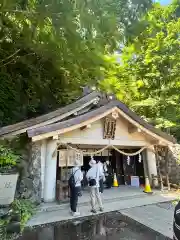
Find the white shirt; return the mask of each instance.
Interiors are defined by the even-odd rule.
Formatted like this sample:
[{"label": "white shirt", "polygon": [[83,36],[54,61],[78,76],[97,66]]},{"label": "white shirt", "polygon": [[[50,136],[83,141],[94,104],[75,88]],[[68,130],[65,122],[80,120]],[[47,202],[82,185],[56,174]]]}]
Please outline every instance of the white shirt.
[{"label": "white shirt", "polygon": [[100,177],[101,180],[102,178],[104,182],[105,181],[104,168],[103,163],[99,161],[97,165],[98,165],[99,169],[102,174]]},{"label": "white shirt", "polygon": [[96,164],[92,166],[87,173],[87,174],[86,176],[88,181],[91,179],[95,179],[96,181],[96,186],[92,186],[95,187],[99,187],[99,182],[100,178],[104,178],[104,175],[103,170],[100,166],[100,164]]},{"label": "white shirt", "polygon": [[103,166],[103,169],[105,173],[108,171],[107,165],[106,161]]},{"label": "white shirt", "polygon": [[104,172],[103,171],[103,165],[99,160],[98,165],[100,169],[100,171]]},{"label": "white shirt", "polygon": [[83,180],[83,176],[82,172],[79,167],[73,167],[72,170],[72,174],[74,174],[75,184],[76,182],[75,187],[81,187],[81,181]]}]

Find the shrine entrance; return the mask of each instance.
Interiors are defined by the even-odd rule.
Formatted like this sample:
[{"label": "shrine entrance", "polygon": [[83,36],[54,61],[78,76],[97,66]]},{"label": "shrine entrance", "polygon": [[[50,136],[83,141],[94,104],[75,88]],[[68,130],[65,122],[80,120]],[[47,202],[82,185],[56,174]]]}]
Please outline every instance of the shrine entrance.
[{"label": "shrine entrance", "polygon": [[[137,179],[137,183],[136,187],[140,187],[140,186],[144,185],[145,181],[144,164],[145,159],[144,158],[144,154],[141,153],[133,156],[127,156],[120,153],[114,150],[112,150],[112,165],[113,173],[116,173],[119,185],[127,185],[131,186],[132,185],[134,186],[132,182],[132,177],[136,178]],[[123,153],[124,152],[131,154],[137,151],[137,149],[123,149]]]},{"label": "shrine entrance", "polygon": [[[89,164],[92,156],[94,160],[99,161],[106,167],[105,175],[106,177],[106,181],[104,184],[105,189],[113,187],[113,180],[114,174],[116,174],[119,186],[124,185],[133,186],[137,188],[144,184],[145,179],[144,168],[144,158],[142,153],[129,157],[120,153],[113,149],[107,149],[97,154],[91,155],[90,153],[100,150],[96,148],[85,148],[78,149],[83,153],[87,153],[83,155],[77,152],[72,149],[68,149],[62,146],[58,150],[57,159],[56,188],[56,200],[60,203],[69,201],[69,196],[68,179],[69,179],[74,160],[78,158],[81,163],[81,169],[83,173],[84,178],[82,182],[82,190],[83,194],[88,191],[88,183],[86,179],[86,174],[90,167]],[[121,149],[125,152],[131,154],[136,152],[140,149]],[[132,182],[132,178],[136,178],[136,183]]]}]

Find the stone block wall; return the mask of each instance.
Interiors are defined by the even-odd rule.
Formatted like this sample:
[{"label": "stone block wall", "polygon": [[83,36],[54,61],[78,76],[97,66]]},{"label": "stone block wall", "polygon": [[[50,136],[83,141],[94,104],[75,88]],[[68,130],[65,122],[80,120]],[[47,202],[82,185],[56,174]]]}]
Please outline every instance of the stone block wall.
[{"label": "stone block wall", "polygon": [[33,143],[31,142],[27,145],[29,145],[28,159],[29,160],[24,163],[24,170],[21,175],[20,178],[19,187],[18,185],[17,191],[21,198],[29,199],[37,204],[41,203],[41,188],[42,190],[41,181],[41,142],[37,142]]},{"label": "stone block wall", "polygon": [[171,183],[180,184],[180,165],[178,159],[178,157],[176,153],[172,151],[169,151],[168,158],[168,163],[169,175],[170,181]]},{"label": "stone block wall", "polygon": [[[176,184],[180,184],[180,166],[179,161],[180,145],[175,145],[174,147],[170,148],[169,148],[167,152],[165,150],[164,154],[165,152],[164,156],[162,153],[159,157],[160,157],[160,170],[163,176],[164,175],[165,177],[166,172],[166,168],[168,171],[170,183]],[[166,165],[167,163],[167,167]]]}]

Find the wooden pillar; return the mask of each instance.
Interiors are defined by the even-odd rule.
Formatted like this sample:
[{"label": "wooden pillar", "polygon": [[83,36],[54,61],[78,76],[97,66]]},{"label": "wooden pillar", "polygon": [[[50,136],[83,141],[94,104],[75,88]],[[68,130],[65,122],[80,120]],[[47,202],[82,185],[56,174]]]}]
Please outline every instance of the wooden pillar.
[{"label": "wooden pillar", "polygon": [[152,175],[157,176],[157,171],[156,160],[156,156],[154,150],[154,148],[150,149],[148,148],[146,151],[146,159],[148,172],[148,176],[151,183],[152,183]]},{"label": "wooden pillar", "polygon": [[[51,202],[55,201],[56,191],[56,177],[57,159],[57,153],[56,149],[57,145],[57,140],[49,139],[47,142],[46,155],[45,168],[45,172],[44,191],[44,201],[47,202]],[[54,152],[55,151],[55,154],[53,154]]]},{"label": "wooden pillar", "polygon": [[143,150],[141,154],[142,154],[143,163],[144,171],[144,175],[145,177],[148,176],[148,170],[147,161],[147,157],[146,150]]}]

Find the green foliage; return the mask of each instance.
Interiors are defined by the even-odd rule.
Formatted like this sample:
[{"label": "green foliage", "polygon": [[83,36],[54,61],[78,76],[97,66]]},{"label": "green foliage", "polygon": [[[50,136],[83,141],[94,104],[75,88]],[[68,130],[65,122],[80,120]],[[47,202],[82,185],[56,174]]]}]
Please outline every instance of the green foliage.
[{"label": "green foliage", "polygon": [[9,222],[9,219],[5,219],[4,221],[4,219],[0,219],[0,238],[4,240],[12,239],[8,236],[8,235],[6,231],[6,227]]},{"label": "green foliage", "polygon": [[12,214],[18,215],[20,218],[21,226],[21,230],[22,232],[28,220],[34,215],[35,211],[35,206],[31,201],[23,199],[15,199],[13,203],[12,204],[12,208],[11,206],[12,212]]},{"label": "green foliage", "polygon": [[119,44],[125,41],[126,37],[134,34],[133,30],[133,26],[151,5],[151,0],[137,0],[130,4],[125,0],[101,0],[89,1],[79,0],[73,1],[67,0],[50,2],[45,0],[41,1],[37,0],[18,1],[16,0],[3,0],[0,4],[0,101],[0,125],[6,125],[45,113],[58,107],[69,103],[80,95],[80,86],[89,85],[98,83],[99,79],[103,79],[105,74],[109,72],[111,66],[104,60],[104,55],[109,55],[119,48]]},{"label": "green foliage", "polygon": [[115,54],[114,55],[105,57],[106,65],[109,65],[105,68],[102,68],[102,71],[104,71],[104,79],[99,82],[100,89],[101,88],[104,92],[111,93],[113,92],[117,97],[118,99],[123,101],[124,102],[129,103],[130,100],[131,102],[132,95],[136,96],[137,94],[137,87],[134,83],[134,82],[129,80],[128,72],[124,71],[124,70],[123,66],[119,64],[118,60],[120,56],[121,55]]},{"label": "green foliage", "polygon": [[0,145],[0,171],[1,173],[5,173],[13,171],[16,169],[17,165],[19,162],[20,157],[17,155],[10,149],[4,146]]},{"label": "green foliage", "polygon": [[125,73],[132,85],[136,86],[137,94],[131,94],[131,101],[128,102],[133,109],[142,116],[150,121],[157,126],[179,137],[180,117],[180,110],[179,106],[180,102],[180,97],[179,93],[180,89],[180,78],[179,74],[180,60],[180,19],[178,14],[179,12],[180,1],[175,1],[170,5],[166,6],[162,6],[159,4],[154,4],[153,8],[143,17],[141,22],[136,25],[138,32],[137,36],[127,43],[123,50],[121,58],[121,64],[122,74]]},{"label": "green foliage", "polygon": [[4,219],[0,219],[0,238],[4,240],[8,240],[13,239],[15,238],[17,234],[8,234],[6,230],[6,228],[11,221],[11,217],[14,216],[19,216],[20,220],[21,227],[21,231],[22,233],[28,220],[34,215],[35,211],[35,205],[30,202],[29,200],[19,199],[15,199],[11,206],[10,210],[10,214]]}]

